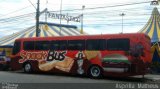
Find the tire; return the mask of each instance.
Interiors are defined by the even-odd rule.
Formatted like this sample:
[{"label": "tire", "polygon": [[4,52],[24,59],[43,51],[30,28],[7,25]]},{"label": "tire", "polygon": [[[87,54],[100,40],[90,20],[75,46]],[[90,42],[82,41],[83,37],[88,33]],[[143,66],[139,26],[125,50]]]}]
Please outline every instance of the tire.
[{"label": "tire", "polygon": [[31,73],[32,71],[32,65],[29,63],[25,63],[23,67],[25,73]]},{"label": "tire", "polygon": [[88,73],[89,71],[89,77],[94,78],[98,78],[102,77],[102,69],[98,66],[94,65],[90,67]]}]

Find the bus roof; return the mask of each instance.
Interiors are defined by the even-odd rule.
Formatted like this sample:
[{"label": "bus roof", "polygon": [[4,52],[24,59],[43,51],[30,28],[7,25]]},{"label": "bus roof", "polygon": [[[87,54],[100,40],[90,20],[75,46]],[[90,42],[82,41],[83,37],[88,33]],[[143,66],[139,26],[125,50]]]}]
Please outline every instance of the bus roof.
[{"label": "bus roof", "polygon": [[98,39],[109,38],[107,39],[112,38],[123,38],[127,37],[127,38],[131,37],[135,36],[133,37],[147,36],[149,39],[149,36],[143,33],[127,33],[123,34],[107,34],[93,35],[86,35],[72,36],[61,36],[47,37],[38,37],[26,38],[22,38],[15,40],[17,41],[24,40],[28,41],[33,40],[31,41],[35,40],[39,41],[37,40],[46,40],[44,39],[51,40],[65,40],[70,39],[71,40],[78,39],[76,40],[81,39]]}]

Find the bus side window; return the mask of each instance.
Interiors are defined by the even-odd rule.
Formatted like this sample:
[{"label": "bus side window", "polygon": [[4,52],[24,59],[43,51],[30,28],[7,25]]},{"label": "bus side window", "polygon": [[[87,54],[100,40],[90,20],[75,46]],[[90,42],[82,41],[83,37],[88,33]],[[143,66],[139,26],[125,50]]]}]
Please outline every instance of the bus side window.
[{"label": "bus side window", "polygon": [[124,51],[128,51],[130,47],[130,40],[128,39],[123,38],[125,39],[108,39],[107,42],[107,49],[110,50],[116,51],[117,49],[117,51],[120,50]]},{"label": "bus side window", "polygon": [[15,42],[14,45],[12,54],[14,55],[18,53],[19,52],[21,47],[21,43],[19,42]]},{"label": "bus side window", "polygon": [[50,46],[50,42],[48,41],[36,41],[35,44],[35,50],[49,50]]},{"label": "bus side window", "polygon": [[51,41],[50,50],[58,50],[59,48],[59,41]]},{"label": "bus side window", "polygon": [[85,40],[69,40],[68,43],[67,49],[70,50],[84,50],[85,48]]},{"label": "bus side window", "polygon": [[23,44],[23,49],[26,50],[34,50],[34,46],[35,42],[33,41],[25,41]]},{"label": "bus side window", "polygon": [[106,49],[106,45],[107,41],[104,39],[100,39],[99,42],[99,50],[105,50]]},{"label": "bus side window", "polygon": [[59,50],[67,50],[67,40],[62,40],[60,41],[59,42]]},{"label": "bus side window", "polygon": [[67,41],[65,40],[59,40],[55,41],[51,41],[51,44],[50,49],[53,50],[67,50]]},{"label": "bus side window", "polygon": [[86,40],[86,50],[105,50],[106,48],[106,40],[104,39],[92,39],[90,40]]}]

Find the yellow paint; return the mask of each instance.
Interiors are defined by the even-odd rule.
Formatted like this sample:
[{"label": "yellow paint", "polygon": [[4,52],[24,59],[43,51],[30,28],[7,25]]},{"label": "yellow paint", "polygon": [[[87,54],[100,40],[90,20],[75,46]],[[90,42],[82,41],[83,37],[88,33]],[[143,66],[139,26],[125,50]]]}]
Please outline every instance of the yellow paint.
[{"label": "yellow paint", "polygon": [[83,34],[83,29],[82,30],[81,28],[80,33]]},{"label": "yellow paint", "polygon": [[[160,41],[160,31],[159,24],[158,23],[160,22],[157,22],[157,29],[158,41]],[[158,19],[158,21],[159,21],[159,20]]]},{"label": "yellow paint", "polygon": [[40,35],[40,37],[44,37],[44,30],[41,30]]},{"label": "yellow paint", "polygon": [[153,59],[153,55],[154,53],[156,49],[160,57],[160,47],[158,43],[154,44],[151,48],[151,54]]},{"label": "yellow paint", "polygon": [[26,33],[26,36],[25,34],[24,38],[28,38],[30,34],[34,31],[32,27],[32,30],[30,32]]},{"label": "yellow paint", "polygon": [[[32,37],[36,37],[36,32],[34,32]],[[29,36],[28,35],[28,37],[29,37]]]},{"label": "yellow paint", "polygon": [[70,30],[65,27],[63,27],[63,31],[64,30],[72,35],[73,35],[75,34],[71,32],[73,31],[68,31]]},{"label": "yellow paint", "polygon": [[56,29],[55,30],[59,31],[58,32],[58,36],[59,35],[61,30],[61,34],[65,35],[68,36],[66,35],[68,34],[64,33],[63,29],[64,30],[62,26],[60,31],[60,27],[54,26],[52,27]]},{"label": "yellow paint", "polygon": [[154,25],[155,17],[154,15],[154,19],[152,24],[150,25],[152,25],[151,28],[151,29],[148,34],[151,39],[154,31]]},{"label": "yellow paint", "polygon": [[31,28],[25,32],[25,34],[23,38],[25,38],[29,37],[29,34],[34,31],[32,30],[36,28],[34,27],[33,27]]},{"label": "yellow paint", "polygon": [[6,55],[4,56],[10,56],[12,53],[12,48],[0,48],[0,53],[4,51],[5,50]]},{"label": "yellow paint", "polygon": [[149,23],[150,25],[153,20],[154,19],[150,19],[154,16],[152,16],[149,20],[147,23],[147,24],[143,30],[142,29],[142,33],[145,33],[149,28],[150,26]]},{"label": "yellow paint", "polygon": [[13,39],[6,42],[1,45],[5,45],[15,42],[13,41],[21,37],[22,36],[18,34],[14,36]]},{"label": "yellow paint", "polygon": [[49,26],[47,32],[53,35],[54,36],[58,36],[58,34],[53,31]]},{"label": "yellow paint", "polygon": [[46,31],[47,29],[48,31],[48,25],[46,24],[44,26]]},{"label": "yellow paint", "polygon": [[85,51],[84,53],[89,61],[90,60],[93,58],[94,58],[100,54],[100,52],[98,51]]},{"label": "yellow paint", "polygon": [[55,35],[50,34],[47,29],[46,33],[48,37],[53,36]]}]

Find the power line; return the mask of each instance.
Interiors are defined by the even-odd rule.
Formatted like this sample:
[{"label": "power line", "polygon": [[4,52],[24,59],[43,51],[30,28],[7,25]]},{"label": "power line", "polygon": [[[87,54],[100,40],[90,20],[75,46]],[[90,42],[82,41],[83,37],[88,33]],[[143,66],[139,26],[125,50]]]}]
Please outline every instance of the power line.
[{"label": "power line", "polygon": [[[89,10],[98,9],[108,8],[119,7],[126,6],[135,5],[147,3],[150,3],[150,1],[148,1],[144,2],[133,3],[121,4],[108,6],[99,7],[85,8],[85,10]],[[78,11],[76,10],[80,11],[82,9],[72,9],[70,10],[61,10],[64,11]],[[51,11],[54,12],[60,12],[58,11]]]},{"label": "power line", "polygon": [[13,17],[10,18],[0,19],[0,22],[11,22],[11,19],[13,23],[15,20],[19,20],[27,18],[32,18],[34,17],[30,17],[36,13],[28,13],[30,14],[26,14]]},{"label": "power line", "polygon": [[[87,8],[85,10],[90,10],[90,9],[100,9],[100,8],[119,7],[119,6],[134,5],[136,4],[148,3],[148,2],[141,2],[141,3],[120,4],[120,5],[114,5],[114,6],[105,6],[105,7],[94,7],[94,8]],[[25,20],[25,18],[30,18],[31,17],[26,15],[26,16],[25,15],[20,15],[20,16],[12,17],[12,18],[8,18],[8,19],[0,19],[0,21],[4,21],[7,20],[8,22],[10,22],[10,20],[14,19],[14,21],[13,22],[17,20],[17,21],[21,19],[23,20],[24,19]],[[62,11],[73,11],[73,10],[81,10],[82,9],[62,10]],[[118,23],[111,23],[116,25],[120,25]],[[94,14],[101,14],[97,12],[97,13]],[[104,25],[104,24],[99,24],[99,25]],[[27,20],[28,21],[31,19]],[[89,12],[88,14],[90,14]],[[111,24],[109,24],[110,26]],[[134,24],[134,23],[131,23]],[[54,11],[54,12],[56,12]],[[26,17],[24,18],[24,17]],[[16,12],[16,11],[15,11]],[[87,14],[87,13],[86,13]],[[93,13],[92,13],[93,14]],[[118,21],[118,20],[117,20]],[[105,24],[106,25],[106,24]]]},{"label": "power line", "polygon": [[[23,17],[34,14],[36,13],[34,12],[30,13],[20,15],[7,18],[3,18],[6,19],[10,19],[14,18]],[[0,19],[0,20],[4,20],[2,19]]]},{"label": "power line", "polygon": [[29,0],[28,0],[31,5],[36,9],[36,6]]},{"label": "power line", "polygon": [[[114,7],[120,6],[131,5],[140,4],[145,3],[149,3],[147,2],[141,2],[137,3],[133,3],[123,4],[110,6],[100,7],[88,8],[87,8],[84,10],[89,9],[97,9],[101,8]],[[7,14],[5,15],[9,15],[8,14],[13,13],[18,11],[20,10],[16,10],[16,11],[11,12]],[[82,10],[80,9],[71,9],[74,10]],[[19,9],[22,10],[26,8],[21,8],[23,9]],[[69,10],[65,10],[66,11],[71,11]],[[99,14],[97,13],[96,13],[94,14]],[[27,0],[29,1],[31,0]],[[64,11],[64,10],[63,10],[63,11]]]},{"label": "power line", "polygon": [[28,6],[27,6],[23,8],[10,12],[4,15],[0,16],[0,18],[14,13],[18,12],[27,8],[31,6],[32,5]]},{"label": "power line", "polygon": [[[5,19],[0,19],[0,22],[11,22],[11,20],[14,20],[12,22],[17,21],[15,20],[19,21],[17,20],[22,20],[28,18],[35,18],[30,16],[34,15],[34,13],[28,13],[30,14],[26,14],[14,17]],[[101,13],[96,13],[96,15],[99,14]],[[116,21],[120,20],[118,19],[116,20],[114,21]],[[98,20],[94,20],[92,21],[96,21]],[[105,21],[104,18],[103,21]],[[132,16],[131,14],[130,16]],[[125,20],[127,20],[126,18]],[[112,16],[113,16],[113,15],[112,14]],[[134,16],[135,16],[135,15],[134,14]],[[118,17],[118,16],[117,15],[117,17]],[[97,16],[97,18],[98,18],[98,17]],[[107,20],[108,22],[108,19]],[[130,18],[130,20],[131,20],[131,19]]]},{"label": "power line", "polygon": [[[21,19],[29,17],[33,15],[35,15],[35,13],[28,13],[30,14],[26,14],[13,17],[2,19],[0,19],[0,21],[3,21],[15,19]],[[92,14],[93,16],[93,17],[100,14],[103,14],[108,17],[109,16],[113,16],[114,14],[110,14],[102,13],[98,12],[100,13],[97,12],[95,13],[86,13],[86,15],[88,15]],[[130,16],[136,16],[133,14],[136,14],[137,15],[136,13],[132,14],[127,13],[129,17]],[[141,16],[147,15],[151,15],[151,14],[141,14],[139,13],[138,15]],[[153,14],[152,15],[156,15],[157,14]],[[116,14],[114,15],[117,15],[118,18],[118,15]],[[97,16],[96,18],[98,18]],[[104,16],[103,15],[103,17],[104,17]]]}]

